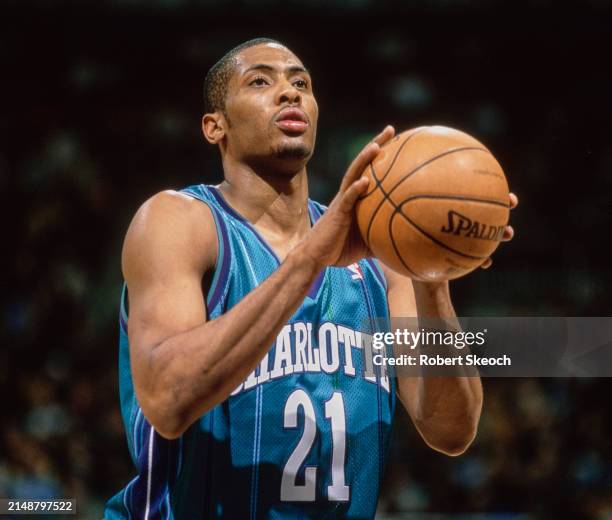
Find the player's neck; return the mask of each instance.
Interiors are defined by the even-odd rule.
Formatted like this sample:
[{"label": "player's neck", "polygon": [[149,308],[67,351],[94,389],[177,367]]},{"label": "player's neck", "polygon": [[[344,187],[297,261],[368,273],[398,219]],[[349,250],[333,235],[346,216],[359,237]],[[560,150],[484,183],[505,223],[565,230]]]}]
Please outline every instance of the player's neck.
[{"label": "player's neck", "polygon": [[278,237],[282,236],[288,239],[302,237],[310,227],[308,208],[308,189],[306,169],[302,168],[299,172],[293,175],[264,174],[255,171],[246,165],[228,165],[224,163],[225,181],[220,185],[220,189],[230,205],[260,230]]}]

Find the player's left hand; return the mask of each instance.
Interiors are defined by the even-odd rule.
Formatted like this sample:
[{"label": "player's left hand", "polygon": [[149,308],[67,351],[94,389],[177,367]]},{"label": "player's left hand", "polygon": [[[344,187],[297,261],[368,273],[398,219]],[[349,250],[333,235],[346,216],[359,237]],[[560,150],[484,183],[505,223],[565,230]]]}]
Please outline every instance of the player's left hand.
[{"label": "player's left hand", "polygon": [[[514,230],[512,226],[508,225],[504,231],[504,233],[502,237],[502,241],[505,242],[512,240],[514,236]],[[510,208],[511,210],[517,207],[518,203],[518,197],[513,193],[509,193],[510,201]],[[481,264],[481,268],[486,269],[490,267],[493,263],[491,257],[489,257]]]}]

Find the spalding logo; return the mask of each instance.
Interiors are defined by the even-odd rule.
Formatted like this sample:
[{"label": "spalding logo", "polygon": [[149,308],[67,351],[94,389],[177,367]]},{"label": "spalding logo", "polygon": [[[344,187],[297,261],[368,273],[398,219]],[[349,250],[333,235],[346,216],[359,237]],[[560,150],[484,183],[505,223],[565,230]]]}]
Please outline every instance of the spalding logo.
[{"label": "spalding logo", "polygon": [[441,231],[445,233],[486,240],[495,241],[501,241],[504,230],[506,226],[495,226],[482,223],[471,219],[451,209],[448,213],[448,221],[447,225],[442,227]]}]

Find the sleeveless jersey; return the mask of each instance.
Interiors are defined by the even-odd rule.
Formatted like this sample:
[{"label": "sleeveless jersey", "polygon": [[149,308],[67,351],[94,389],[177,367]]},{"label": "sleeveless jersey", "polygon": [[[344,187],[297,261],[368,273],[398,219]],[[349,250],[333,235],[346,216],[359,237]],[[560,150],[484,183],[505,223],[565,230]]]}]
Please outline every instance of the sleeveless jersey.
[{"label": "sleeveless jersey", "polygon": [[[388,447],[396,400],[394,380],[372,361],[371,336],[367,333],[373,319],[388,317],[385,279],[375,259],[364,259],[348,267],[328,267],[320,273],[303,302],[282,329],[263,360],[229,398],[206,413],[175,441],[162,438],[144,417],[134,392],[129,359],[125,285],[121,299],[119,365],[121,407],[130,454],[139,474],[106,504],[105,519],[186,519],[223,518],[239,520],[317,518],[374,518]],[[208,205],[214,217],[218,239],[218,256],[211,285],[205,299],[210,320],[231,309],[278,268],[280,261],[254,227],[243,217],[230,207],[216,187],[200,185],[187,188],[182,192]],[[313,224],[326,208],[309,200],[309,213]]]}]

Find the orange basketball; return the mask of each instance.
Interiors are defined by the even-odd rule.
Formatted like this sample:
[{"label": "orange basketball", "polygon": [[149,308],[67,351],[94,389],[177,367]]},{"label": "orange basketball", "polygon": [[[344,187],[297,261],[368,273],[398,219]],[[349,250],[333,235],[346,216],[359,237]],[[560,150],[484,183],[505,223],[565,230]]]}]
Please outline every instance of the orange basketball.
[{"label": "orange basketball", "polygon": [[441,126],[430,126],[405,131],[383,146],[378,156],[363,173],[371,178],[367,193],[357,202],[356,213],[361,235],[376,257],[393,269],[414,279],[426,281],[439,281],[458,278],[480,266],[498,247],[509,219],[509,187],[502,168],[490,151],[478,141],[464,132]]}]

